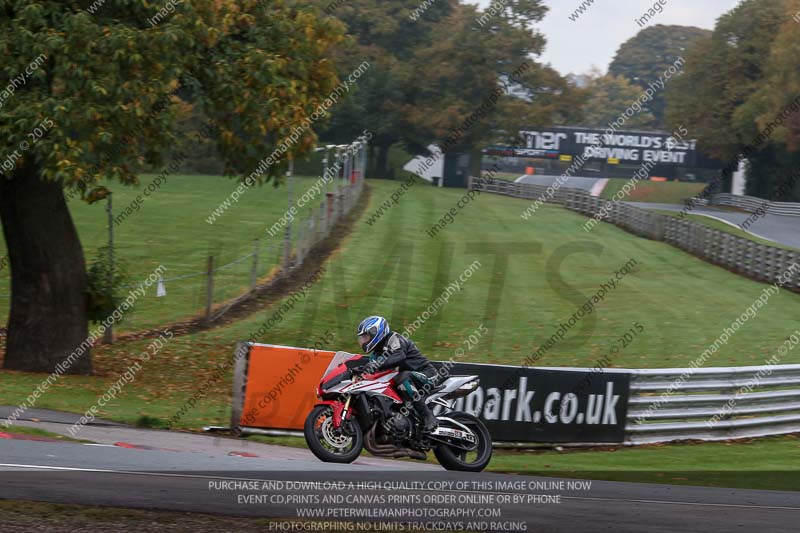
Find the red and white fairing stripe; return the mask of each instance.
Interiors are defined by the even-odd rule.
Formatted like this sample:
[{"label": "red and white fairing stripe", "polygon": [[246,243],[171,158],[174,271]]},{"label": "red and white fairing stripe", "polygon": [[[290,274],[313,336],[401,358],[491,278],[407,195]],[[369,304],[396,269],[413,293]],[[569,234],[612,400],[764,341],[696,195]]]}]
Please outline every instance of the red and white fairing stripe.
[{"label": "red and white fairing stripe", "polygon": [[387,372],[374,379],[366,379],[356,382],[342,383],[332,388],[327,392],[333,392],[346,393],[350,394],[359,392],[386,395],[397,401],[399,400],[394,392],[392,379],[399,373],[395,372]]}]

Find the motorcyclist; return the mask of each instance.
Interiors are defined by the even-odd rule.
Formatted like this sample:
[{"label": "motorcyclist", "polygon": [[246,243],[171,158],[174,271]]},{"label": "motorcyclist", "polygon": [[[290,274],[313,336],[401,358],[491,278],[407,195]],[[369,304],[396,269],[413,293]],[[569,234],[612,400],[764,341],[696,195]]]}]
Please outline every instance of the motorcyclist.
[{"label": "motorcyclist", "polygon": [[364,352],[370,354],[370,358],[348,362],[347,366],[356,374],[372,373],[397,367],[400,371],[394,379],[399,391],[404,400],[412,405],[416,411],[423,419],[423,432],[433,432],[438,425],[437,419],[425,403],[425,397],[435,385],[435,379],[438,375],[436,369],[428,359],[424,357],[416,346],[411,340],[396,332],[392,332],[385,318],[378,316],[371,316],[364,319],[357,328],[358,341]]}]

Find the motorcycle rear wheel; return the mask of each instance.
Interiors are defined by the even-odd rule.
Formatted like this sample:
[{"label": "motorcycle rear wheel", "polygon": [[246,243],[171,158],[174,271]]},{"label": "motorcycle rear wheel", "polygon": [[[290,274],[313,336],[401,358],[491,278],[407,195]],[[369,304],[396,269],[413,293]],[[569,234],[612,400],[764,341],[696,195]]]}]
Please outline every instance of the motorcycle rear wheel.
[{"label": "motorcycle rear wheel", "polygon": [[492,442],[490,433],[481,420],[474,416],[464,412],[452,412],[445,415],[468,427],[475,435],[478,440],[476,450],[469,452],[442,443],[434,448],[434,454],[441,465],[447,470],[471,472],[480,472],[488,466],[492,456]]},{"label": "motorcycle rear wheel", "polygon": [[314,408],[307,417],[304,426],[304,435],[308,446],[312,453],[323,462],[338,463],[352,463],[361,453],[363,446],[363,433],[359,425],[354,422],[347,422],[349,433],[333,428],[333,410],[331,406],[323,405]]}]

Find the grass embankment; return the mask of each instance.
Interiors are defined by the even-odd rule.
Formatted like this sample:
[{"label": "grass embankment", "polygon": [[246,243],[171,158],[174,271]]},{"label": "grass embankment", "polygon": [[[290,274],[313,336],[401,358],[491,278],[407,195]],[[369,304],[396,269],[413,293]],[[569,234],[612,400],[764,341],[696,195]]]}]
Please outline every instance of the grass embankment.
[{"label": "grass embankment", "polygon": [[[633,202],[665,203],[674,204],[683,204],[687,199],[692,198],[702,192],[706,185],[706,183],[638,181],[634,190],[621,200]],[[622,189],[629,179],[614,178],[609,180],[600,197],[611,201],[615,194]]]},{"label": "grass embankment", "polygon": [[[156,176],[144,175],[139,178],[142,188],[132,188],[112,183],[114,215],[123,217],[114,226],[115,254],[127,267],[131,284],[139,285],[162,263],[165,267],[167,298],[156,298],[156,285],[151,286],[146,297],[137,301],[136,306],[116,328],[117,332],[146,329],[200,313],[205,308],[207,259],[210,253],[215,256],[215,266],[220,267],[253,252],[255,238],[262,239],[257,275],[265,276],[277,265],[283,236],[282,230],[272,238],[265,231],[283,216],[287,208],[287,187],[275,189],[271,184],[249,189],[210,225],[207,220],[237,187],[236,181],[217,176],[170,176],[165,184],[146,197],[143,192]],[[91,206],[73,198],[69,203],[72,214],[83,244],[87,262],[93,261],[99,248],[108,244],[108,222],[105,200]],[[216,272],[214,282],[215,303],[240,295],[249,287],[252,259],[246,259]],[[0,269],[0,324],[5,324],[9,305],[9,268]],[[295,178],[294,199],[300,198],[318,178]],[[312,204],[299,208],[301,218],[312,206],[317,207],[325,195],[324,189]],[[6,255],[5,244],[0,233],[0,259]],[[168,280],[193,274],[197,275],[175,281]],[[137,211],[137,195],[143,195]]]}]

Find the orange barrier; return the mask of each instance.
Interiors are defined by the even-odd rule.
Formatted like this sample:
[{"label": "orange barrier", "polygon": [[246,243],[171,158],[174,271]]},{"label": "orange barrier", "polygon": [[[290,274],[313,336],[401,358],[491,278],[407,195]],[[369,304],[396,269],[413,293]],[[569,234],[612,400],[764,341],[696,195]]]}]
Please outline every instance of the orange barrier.
[{"label": "orange barrier", "polygon": [[535,173],[535,167],[526,167],[525,171],[526,175],[534,175]]},{"label": "orange barrier", "polygon": [[[600,378],[588,369],[548,369],[469,363],[451,363],[447,370],[455,375],[477,375],[481,383],[472,394],[458,399],[453,407],[457,411],[463,410],[481,416],[496,442],[573,442],[592,443],[625,441],[631,371],[604,372]],[[317,401],[316,390],[322,376],[334,356],[335,352],[283,346],[246,343],[237,345],[234,374],[231,428],[235,432],[277,431],[281,432],[302,430],[306,418]],[[513,398],[515,394],[525,402],[522,407],[510,405],[512,416],[501,417],[497,398]],[[570,397],[571,411],[553,405],[558,399]]]},{"label": "orange barrier", "polygon": [[250,345],[244,380],[244,393],[239,426],[298,430],[302,430],[305,418],[317,402],[316,389],[335,352],[273,345]]}]

